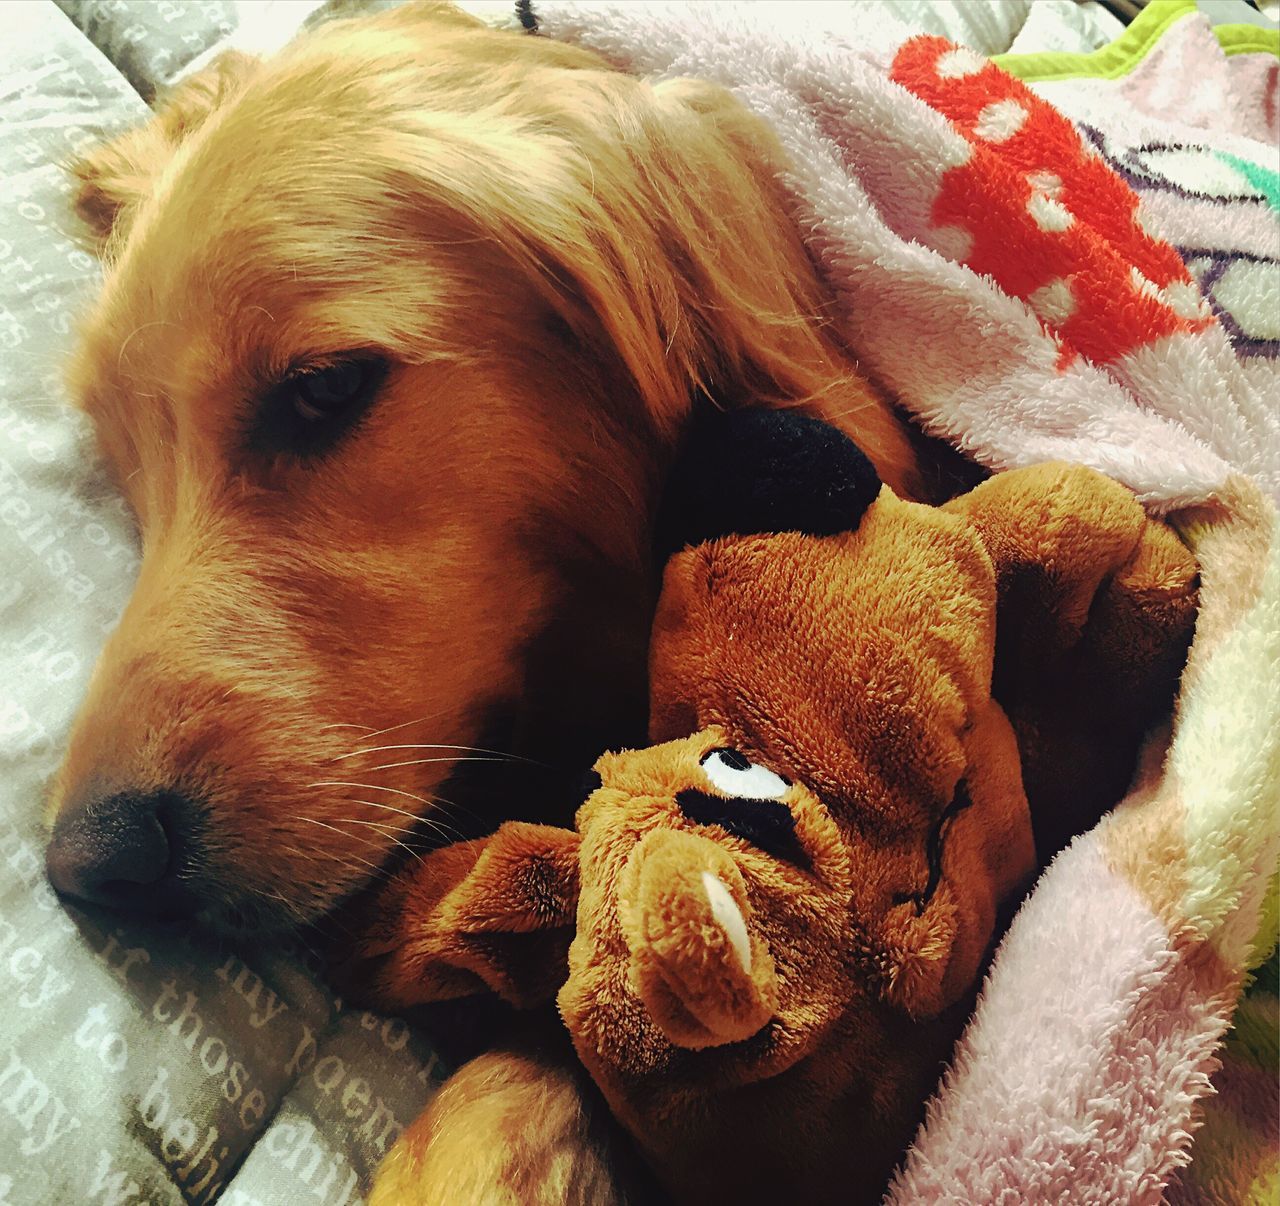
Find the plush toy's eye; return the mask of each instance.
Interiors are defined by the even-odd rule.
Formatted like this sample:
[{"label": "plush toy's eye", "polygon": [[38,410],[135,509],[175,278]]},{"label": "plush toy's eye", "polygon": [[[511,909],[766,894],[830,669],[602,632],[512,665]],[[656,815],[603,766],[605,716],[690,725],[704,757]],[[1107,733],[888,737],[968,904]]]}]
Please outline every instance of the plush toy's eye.
[{"label": "plush toy's eye", "polygon": [[719,749],[708,752],[701,760],[701,766],[711,784],[724,795],[752,799],[777,799],[784,795],[790,785],[789,781],[764,767],[753,763],[740,752],[733,749]]}]

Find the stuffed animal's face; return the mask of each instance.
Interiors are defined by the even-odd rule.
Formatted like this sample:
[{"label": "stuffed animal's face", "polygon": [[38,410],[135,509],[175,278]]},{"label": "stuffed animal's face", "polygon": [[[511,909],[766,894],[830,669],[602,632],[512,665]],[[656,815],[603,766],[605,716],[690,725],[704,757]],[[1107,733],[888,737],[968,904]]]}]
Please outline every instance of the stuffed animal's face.
[{"label": "stuffed animal's face", "polygon": [[652,650],[652,748],[604,757],[596,766],[603,783],[579,813],[583,884],[569,980],[559,999],[570,1028],[624,1074],[679,1076],[685,1059],[670,1048],[702,1051],[695,1074],[733,1083],[775,1074],[807,1054],[838,1024],[876,1044],[885,1008],[927,1018],[954,1002],[970,988],[993,927],[996,904],[1032,869],[1033,853],[1013,734],[990,694],[996,598],[993,565],[970,524],[935,509],[902,502],[884,490],[853,530],[820,537],[796,532],[719,538],[677,554],[668,565]]},{"label": "stuffed animal's face", "polygon": [[[677,1077],[671,1045],[695,1050],[735,1043],[717,1062],[728,1079],[754,1079],[804,1051],[824,1011],[794,1009],[803,1002],[842,998],[852,991],[851,969],[841,955],[850,898],[850,862],[845,841],[831,814],[810,789],[742,756],[719,725],[640,751],[606,755],[596,765],[602,783],[579,812],[581,891],[570,976],[559,1001],[577,1041],[595,1043],[627,1072],[646,1077],[656,1059]],[[770,1021],[792,1013],[792,1023],[775,1028]]]},{"label": "stuffed animal's face", "polygon": [[[971,523],[933,508],[904,502],[884,490],[852,530],[818,538],[794,532],[722,538],[679,553],[669,564],[652,650],[653,738],[716,725],[729,747],[815,794],[838,828],[853,869],[849,925],[865,941],[870,960],[889,982],[927,955],[931,987],[904,1004],[927,1015],[951,1000],[974,974],[992,922],[991,895],[1006,892],[1030,871],[1033,857],[1015,744],[990,701],[996,606],[995,576],[990,558]],[[1001,779],[1000,791],[985,790],[992,775]]]}]

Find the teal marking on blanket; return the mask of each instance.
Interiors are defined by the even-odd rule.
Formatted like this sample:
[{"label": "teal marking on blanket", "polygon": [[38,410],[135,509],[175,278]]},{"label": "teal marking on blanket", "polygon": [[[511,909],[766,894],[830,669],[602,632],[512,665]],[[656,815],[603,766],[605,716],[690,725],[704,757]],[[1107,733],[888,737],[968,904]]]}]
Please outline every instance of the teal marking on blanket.
[{"label": "teal marking on blanket", "polygon": [[1265,198],[1270,209],[1280,213],[1280,173],[1272,170],[1258,163],[1221,151],[1213,151],[1214,156],[1243,175],[1251,186],[1257,189]]}]

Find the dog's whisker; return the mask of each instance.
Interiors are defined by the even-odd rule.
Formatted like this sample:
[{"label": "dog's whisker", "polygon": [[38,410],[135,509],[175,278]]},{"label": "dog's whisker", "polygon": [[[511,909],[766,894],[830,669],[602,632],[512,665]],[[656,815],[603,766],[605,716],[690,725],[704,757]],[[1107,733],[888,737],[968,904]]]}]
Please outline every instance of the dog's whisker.
[{"label": "dog's whisker", "polygon": [[[296,820],[313,824],[337,834],[348,841],[353,839],[375,849],[381,849],[381,844],[368,839],[361,838],[335,826],[311,817],[297,816]],[[348,851],[345,859],[336,860],[341,864],[351,865],[347,860],[352,860],[363,865],[380,877],[389,878],[386,868],[362,858]]]},{"label": "dog's whisker", "polygon": [[415,801],[427,806],[432,806],[436,803],[438,798],[421,796],[401,789],[386,786],[348,781],[321,781],[310,785],[310,788],[325,787],[351,787],[369,790],[380,791],[396,794]]},{"label": "dog's whisker", "polygon": [[[429,813],[420,813],[394,807],[384,802],[351,798],[350,803],[359,804],[404,816],[446,838],[461,837],[461,831],[455,826],[448,826]],[[440,805],[475,815],[468,810],[462,809],[452,801],[437,797],[424,797],[400,789],[350,781],[323,781],[309,786],[313,787],[347,787],[388,792],[418,802],[428,809],[437,810]]]},{"label": "dog's whisker", "polygon": [[421,817],[418,822],[420,827],[424,827],[428,832],[448,841],[460,840],[464,837],[460,830],[455,827],[444,824],[433,817]]},{"label": "dog's whisker", "polygon": [[419,862],[424,861],[422,853],[400,837],[405,831],[402,827],[386,823],[343,817],[336,822],[341,825],[356,825],[370,827],[390,838],[395,846],[403,849],[409,853]]},{"label": "dog's whisker", "polygon": [[329,822],[306,816],[296,815],[293,819],[315,825],[348,838],[354,836],[346,833]]},{"label": "dog's whisker", "polygon": [[443,714],[444,709],[440,709],[434,713],[415,719],[403,722],[366,733],[366,738],[371,739],[413,725],[436,719]]},{"label": "dog's whisker", "polygon": [[443,837],[450,838],[460,836],[460,832],[454,827],[446,826],[434,817],[421,815],[398,809],[383,803],[358,799],[348,801],[353,804],[362,804],[372,808],[390,812],[408,817],[414,821],[416,825],[424,826]]},{"label": "dog's whisker", "polygon": [[431,801],[434,816],[443,816],[447,817],[454,814],[470,818],[477,821],[483,820],[477,811],[453,801],[440,796],[433,796]]},{"label": "dog's whisker", "polygon": [[393,823],[373,821],[356,818],[343,817],[335,822],[344,825],[358,825],[373,828],[391,835],[400,835],[409,831],[407,827]]},{"label": "dog's whisker", "polygon": [[[463,817],[469,818],[473,821],[481,824],[481,828],[489,828],[491,823],[485,823],[485,819],[473,808],[463,808],[461,804],[454,804],[452,800],[440,800],[431,812],[431,816],[436,819],[443,818],[448,821]],[[443,803],[444,807],[440,807]]]},{"label": "dog's whisker", "polygon": [[289,844],[284,847],[282,852],[303,861],[316,861],[316,855],[314,851],[304,851],[295,844]]},{"label": "dog's whisker", "polygon": [[356,750],[346,754],[336,756],[330,761],[337,761],[388,750],[412,749],[435,750],[454,750],[489,755],[501,760],[533,762],[534,760],[495,749],[443,743],[409,743],[380,746]]},{"label": "dog's whisker", "polygon": [[440,763],[444,762],[449,763],[508,762],[507,758],[487,757],[465,757],[461,758],[447,757],[441,757],[403,761],[362,769],[369,773],[404,767]]},{"label": "dog's whisker", "polygon": [[391,805],[379,802],[354,799],[350,803],[365,805],[369,807],[393,813],[407,817],[416,822],[427,819],[418,814],[404,809],[397,808]]}]

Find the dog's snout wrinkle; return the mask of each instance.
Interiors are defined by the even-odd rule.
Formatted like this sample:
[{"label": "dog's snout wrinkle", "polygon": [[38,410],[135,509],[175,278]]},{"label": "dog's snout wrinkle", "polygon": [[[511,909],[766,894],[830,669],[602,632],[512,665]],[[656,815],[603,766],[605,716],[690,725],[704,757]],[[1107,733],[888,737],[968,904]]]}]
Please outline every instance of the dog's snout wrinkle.
[{"label": "dog's snout wrinkle", "polygon": [[175,792],[124,791],[96,799],[64,812],[56,824],[45,856],[48,879],[60,894],[120,912],[155,917],[187,916],[194,912],[198,902],[185,881],[190,801]]}]

